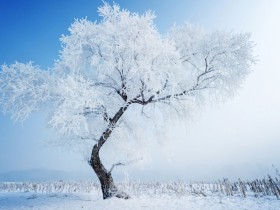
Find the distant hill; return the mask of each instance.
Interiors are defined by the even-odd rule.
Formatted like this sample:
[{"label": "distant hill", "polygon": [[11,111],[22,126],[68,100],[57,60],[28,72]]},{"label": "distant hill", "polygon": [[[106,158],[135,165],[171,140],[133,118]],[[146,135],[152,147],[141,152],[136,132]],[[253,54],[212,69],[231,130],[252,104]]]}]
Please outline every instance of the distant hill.
[{"label": "distant hill", "polygon": [[94,173],[88,174],[87,173],[69,172],[56,170],[40,169],[31,169],[27,170],[22,170],[0,173],[0,182],[10,182],[31,181],[41,181],[62,180],[83,180],[85,179],[90,180],[94,180],[96,179],[94,175]]}]

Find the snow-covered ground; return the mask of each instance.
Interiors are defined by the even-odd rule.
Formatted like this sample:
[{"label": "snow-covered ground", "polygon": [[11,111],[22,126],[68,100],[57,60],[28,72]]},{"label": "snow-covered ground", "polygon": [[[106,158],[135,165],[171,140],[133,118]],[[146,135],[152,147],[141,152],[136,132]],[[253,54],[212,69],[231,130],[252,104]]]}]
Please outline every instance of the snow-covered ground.
[{"label": "snow-covered ground", "polygon": [[126,200],[115,198],[103,200],[100,195],[89,193],[60,193],[50,194],[38,193],[36,194],[28,192],[13,192],[9,193],[0,193],[0,210],[25,210],[29,209],[44,210],[49,210],[54,209],[61,210],[77,210],[81,209],[100,210],[118,210],[131,209],[135,210],[140,209],[158,209],[169,210],[177,209],[206,210],[214,209],[219,210],[280,210],[280,201],[273,197],[265,197],[261,198],[249,197],[245,198],[234,196],[207,196],[207,197],[195,195],[181,196],[168,196],[164,195],[160,196],[143,195],[135,196],[132,199]]},{"label": "snow-covered ground", "polygon": [[[30,209],[39,210],[50,210],[54,209],[61,210],[77,210],[81,209],[96,210],[121,210],[130,209],[134,210],[141,209],[153,209],[172,210],[176,209],[205,210],[279,210],[280,206],[279,194],[276,188],[279,188],[275,181],[275,185],[268,185],[268,182],[243,182],[235,183],[225,180],[214,183],[195,183],[177,182],[167,183],[153,182],[149,183],[139,182],[133,182],[117,183],[118,187],[128,193],[132,198],[127,200],[114,198],[103,200],[99,184],[95,182],[88,181],[72,182],[63,181],[45,182],[0,182],[0,210],[26,210]],[[252,186],[255,187],[257,192],[254,192]]]}]

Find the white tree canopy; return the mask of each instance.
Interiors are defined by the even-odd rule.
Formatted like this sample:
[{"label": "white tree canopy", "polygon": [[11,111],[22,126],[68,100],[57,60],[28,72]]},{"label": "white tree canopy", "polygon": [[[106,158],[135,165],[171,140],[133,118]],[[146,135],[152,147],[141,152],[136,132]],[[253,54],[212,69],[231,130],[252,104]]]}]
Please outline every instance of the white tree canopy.
[{"label": "white tree canopy", "polygon": [[[93,22],[87,19],[75,20],[69,29],[69,34],[61,37],[62,48],[59,58],[50,70],[44,70],[30,63],[25,64],[19,63],[8,65],[3,65],[0,74],[0,104],[4,112],[11,114],[12,118],[18,121],[24,120],[35,110],[46,110],[49,114],[49,124],[63,134],[85,139],[92,145],[108,127],[112,129],[121,125],[119,120],[115,125],[110,124],[111,120],[120,108],[128,106],[131,111],[121,121],[125,125],[133,130],[125,119],[136,120],[135,114],[142,113],[145,118],[147,113],[157,123],[167,123],[160,118],[170,118],[177,112],[180,116],[206,96],[224,95],[230,95],[236,92],[250,71],[250,66],[254,61],[252,54],[253,44],[249,34],[219,31],[209,32],[204,32],[201,28],[188,24],[173,27],[167,34],[160,34],[153,22],[155,17],[151,11],[141,15],[123,10],[116,4],[112,6],[106,3],[98,9],[101,21]],[[138,108],[141,112],[136,112]]]}]

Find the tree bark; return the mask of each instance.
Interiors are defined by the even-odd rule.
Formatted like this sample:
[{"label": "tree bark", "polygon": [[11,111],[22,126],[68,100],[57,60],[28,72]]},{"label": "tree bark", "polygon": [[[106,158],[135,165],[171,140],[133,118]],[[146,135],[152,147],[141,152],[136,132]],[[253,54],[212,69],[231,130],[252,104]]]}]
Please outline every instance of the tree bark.
[{"label": "tree bark", "polygon": [[99,152],[104,143],[105,143],[110,136],[116,124],[123,114],[127,109],[130,104],[126,104],[125,106],[120,108],[119,110],[112,119],[111,119],[107,129],[106,130],[102,135],[99,140],[97,144],[94,145],[89,163],[96,174],[101,184],[101,187],[103,195],[103,199],[105,199],[116,196],[115,197],[127,199],[131,197],[130,196],[124,192],[119,191],[114,182],[110,171],[109,173],[106,168],[103,165],[100,159]]}]

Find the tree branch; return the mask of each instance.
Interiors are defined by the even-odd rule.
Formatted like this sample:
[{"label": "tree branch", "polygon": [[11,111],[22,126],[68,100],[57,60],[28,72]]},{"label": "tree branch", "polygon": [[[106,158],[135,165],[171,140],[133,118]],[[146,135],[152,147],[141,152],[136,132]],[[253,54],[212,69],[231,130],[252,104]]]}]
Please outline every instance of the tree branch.
[{"label": "tree branch", "polygon": [[137,159],[127,161],[126,163],[120,162],[120,161],[112,165],[111,169],[109,171],[110,174],[116,166],[124,166],[128,165],[132,163],[143,159],[142,157],[138,158],[135,158]]},{"label": "tree branch", "polygon": [[111,168],[108,173],[111,174],[113,170],[116,166],[125,166],[126,164],[119,162],[114,164],[113,164]]},{"label": "tree branch", "polygon": [[[218,73],[213,75],[209,77],[207,77],[201,80],[201,78],[215,71],[215,69],[211,67],[209,69],[207,58],[209,57],[207,56],[206,55],[205,62],[205,71],[204,71],[200,74],[197,77],[196,84],[191,88],[187,90],[183,90],[182,92],[174,94],[172,94],[158,98],[155,100],[153,99],[157,96],[155,95],[159,95],[160,91],[158,91],[147,100],[143,100],[135,99],[130,102],[135,103],[137,103],[142,105],[146,105],[150,103],[153,103],[161,101],[169,100],[170,98],[174,98],[179,99],[181,95],[182,96],[189,95],[193,92],[198,90],[202,90],[208,88],[209,88],[209,84],[219,78],[220,75]],[[166,87],[168,80],[167,80],[164,86],[164,88]],[[207,81],[208,81],[205,85],[201,85]]]}]

